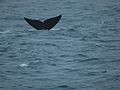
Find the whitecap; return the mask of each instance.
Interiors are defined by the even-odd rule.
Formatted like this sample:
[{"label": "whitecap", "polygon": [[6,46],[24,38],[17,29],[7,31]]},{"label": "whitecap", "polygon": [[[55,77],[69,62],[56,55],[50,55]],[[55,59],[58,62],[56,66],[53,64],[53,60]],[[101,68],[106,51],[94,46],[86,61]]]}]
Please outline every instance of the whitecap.
[{"label": "whitecap", "polygon": [[59,27],[61,28],[53,28],[50,30],[57,30],[55,31],[60,30],[65,30],[67,28],[63,27]]},{"label": "whitecap", "polygon": [[11,31],[0,31],[0,35],[1,34],[9,33]]},{"label": "whitecap", "polygon": [[18,66],[22,67],[27,67],[29,65],[27,64],[23,63]]}]

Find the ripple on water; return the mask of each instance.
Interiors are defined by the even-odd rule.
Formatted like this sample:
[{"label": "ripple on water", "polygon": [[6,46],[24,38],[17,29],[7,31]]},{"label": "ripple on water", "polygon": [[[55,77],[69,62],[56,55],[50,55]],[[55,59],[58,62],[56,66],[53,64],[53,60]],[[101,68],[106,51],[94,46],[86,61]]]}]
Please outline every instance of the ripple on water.
[{"label": "ripple on water", "polygon": [[72,89],[76,89],[67,85],[59,85],[58,88],[71,90]]},{"label": "ripple on water", "polygon": [[1,47],[0,50],[0,52],[4,52],[2,53],[7,52],[9,51],[9,47]]}]

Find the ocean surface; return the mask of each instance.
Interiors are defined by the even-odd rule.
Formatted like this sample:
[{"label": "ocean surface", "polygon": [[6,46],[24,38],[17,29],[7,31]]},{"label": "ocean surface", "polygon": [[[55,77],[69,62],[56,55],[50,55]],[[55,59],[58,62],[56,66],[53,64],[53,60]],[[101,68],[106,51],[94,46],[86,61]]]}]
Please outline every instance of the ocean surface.
[{"label": "ocean surface", "polygon": [[[0,90],[120,90],[120,0],[0,0]],[[31,27],[24,19],[24,17],[41,20],[43,21],[46,19],[59,15],[62,14],[62,17],[59,23],[49,31],[43,30],[38,31]]]}]

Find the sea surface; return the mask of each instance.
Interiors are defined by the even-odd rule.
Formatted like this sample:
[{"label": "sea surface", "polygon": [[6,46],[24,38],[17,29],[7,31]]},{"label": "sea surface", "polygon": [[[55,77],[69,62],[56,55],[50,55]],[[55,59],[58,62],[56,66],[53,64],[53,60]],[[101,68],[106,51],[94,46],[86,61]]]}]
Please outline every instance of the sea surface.
[{"label": "sea surface", "polygon": [[[120,90],[120,0],[0,0],[0,90]],[[40,30],[38,31],[31,27],[24,19],[24,17],[28,17],[28,18],[40,20],[44,21],[46,19],[60,15],[62,13],[62,17],[59,23],[49,31],[45,30]]]}]

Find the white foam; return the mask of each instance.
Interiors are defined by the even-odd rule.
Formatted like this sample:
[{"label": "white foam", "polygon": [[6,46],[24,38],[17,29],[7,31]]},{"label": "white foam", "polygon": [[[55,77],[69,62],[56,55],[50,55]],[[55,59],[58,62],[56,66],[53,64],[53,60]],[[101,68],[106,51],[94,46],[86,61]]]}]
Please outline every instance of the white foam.
[{"label": "white foam", "polygon": [[58,28],[53,28],[50,30],[64,30],[65,28],[66,27],[62,27]]},{"label": "white foam", "polygon": [[1,34],[8,33],[11,31],[0,31]]},{"label": "white foam", "polygon": [[29,65],[27,64],[23,63],[18,66],[22,67],[27,67]]},{"label": "white foam", "polygon": [[60,30],[60,28],[52,28],[54,29],[50,29],[53,30]]}]

